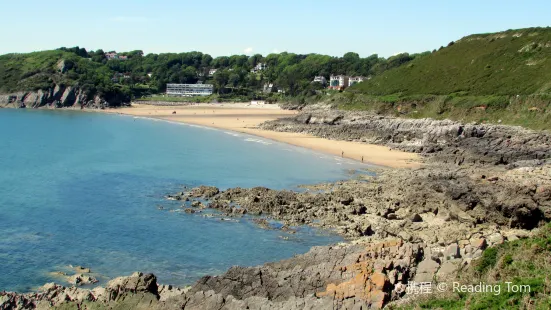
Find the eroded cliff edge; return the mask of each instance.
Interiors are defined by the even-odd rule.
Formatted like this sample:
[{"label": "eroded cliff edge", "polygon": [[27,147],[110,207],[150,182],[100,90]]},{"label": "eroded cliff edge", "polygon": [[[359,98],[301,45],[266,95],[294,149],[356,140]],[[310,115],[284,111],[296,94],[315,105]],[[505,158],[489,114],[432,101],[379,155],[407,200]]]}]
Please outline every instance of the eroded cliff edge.
[{"label": "eroded cliff edge", "polygon": [[91,108],[105,108],[109,107],[129,105],[129,99],[121,95],[116,95],[110,96],[100,94],[94,91],[88,91],[78,87],[60,85],[56,84],[45,90],[27,91],[23,91],[4,94],[0,94],[0,108]]}]

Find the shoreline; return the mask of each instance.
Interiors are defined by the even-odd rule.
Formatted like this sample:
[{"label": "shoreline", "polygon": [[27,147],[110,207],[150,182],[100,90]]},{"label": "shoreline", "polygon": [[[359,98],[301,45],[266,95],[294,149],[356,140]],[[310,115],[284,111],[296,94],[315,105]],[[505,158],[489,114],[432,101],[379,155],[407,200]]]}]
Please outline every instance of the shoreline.
[{"label": "shoreline", "polygon": [[247,134],[280,142],[335,156],[362,162],[362,156],[364,163],[393,168],[416,168],[421,166],[419,155],[415,153],[405,152],[378,145],[348,141],[332,140],[301,133],[281,132],[261,129],[257,127],[263,122],[298,115],[297,111],[284,110],[275,105],[253,106],[245,104],[235,104],[203,104],[183,106],[155,106],[139,104],[134,104],[130,107],[101,110],[83,110],[112,114],[120,114],[153,119],[159,119],[179,123],[195,125]]},{"label": "shoreline", "polygon": [[[133,304],[133,308],[154,309],[244,309],[334,309],[381,308],[389,304],[413,301],[405,292],[406,283],[454,280],[460,272],[469,271],[487,248],[534,236],[541,224],[550,221],[551,174],[549,134],[528,131],[508,126],[462,124],[445,121],[400,119],[348,112],[308,112],[309,121],[305,122],[300,118],[281,119],[261,126],[269,130],[313,133],[322,137],[357,141],[362,138],[394,148],[420,152],[424,169],[384,169],[375,179],[342,181],[308,186],[306,191],[275,190],[261,187],[221,189],[203,185],[168,196],[182,202],[186,213],[201,213],[204,208],[216,209],[229,217],[259,215],[286,223],[286,227],[301,225],[335,229],[338,235],[351,237],[336,245],[312,247],[309,252],[287,259],[250,267],[233,266],[222,274],[203,277],[190,287],[182,288],[158,284],[154,275],[139,273],[111,280],[106,286],[91,290],[47,284],[37,294],[0,293],[0,297],[9,305],[25,304],[80,307],[92,305],[110,307]],[[237,119],[236,113],[245,113],[237,108],[221,107],[217,111],[207,106],[177,110],[178,120],[172,117],[171,107],[154,115],[136,115],[115,110],[106,112],[241,132],[232,128],[219,128],[203,123]],[[273,110],[253,109],[267,112],[257,118],[278,119],[279,115]],[[205,117],[194,117],[200,123],[184,121],[203,109]],[[206,107],[214,114],[226,110],[226,116],[213,117],[207,114]],[[542,140],[547,147],[542,151]]]}]

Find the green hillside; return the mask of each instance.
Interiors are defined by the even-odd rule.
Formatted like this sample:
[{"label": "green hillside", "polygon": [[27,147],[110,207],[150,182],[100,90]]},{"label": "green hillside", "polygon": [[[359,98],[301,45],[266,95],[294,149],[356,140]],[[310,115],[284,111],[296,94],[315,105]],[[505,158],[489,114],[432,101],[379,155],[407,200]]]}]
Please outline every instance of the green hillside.
[{"label": "green hillside", "polygon": [[437,119],[449,119],[467,121],[499,123],[517,125],[535,129],[551,129],[551,28],[530,28],[496,33],[471,35],[422,57],[418,57],[399,67],[384,72],[368,81],[355,85],[343,93],[334,96],[328,100],[343,109],[362,110],[371,110],[377,113],[416,118],[429,117]]},{"label": "green hillside", "polygon": [[531,29],[511,30],[498,33],[470,35],[425,57],[418,58],[403,66],[386,72],[371,80],[357,85],[353,90],[372,95],[387,95],[391,94],[414,95],[424,94],[445,95],[456,93],[463,95],[516,95],[547,94],[551,93],[551,28],[529,28]]},{"label": "green hillside", "polygon": [[9,54],[0,56],[0,94],[21,91],[52,89],[53,85],[74,86],[102,94],[121,92],[134,98],[144,97],[164,93],[167,83],[198,83],[213,84],[215,94],[224,100],[274,99],[271,101],[308,97],[324,88],[321,83],[312,83],[315,76],[323,75],[327,78],[332,74],[375,76],[387,70],[397,67],[423,55],[400,54],[387,59],[373,55],[363,58],[352,52],[347,53],[341,57],[313,54],[304,55],[284,52],[265,56],[258,54],[250,56],[240,55],[214,57],[196,51],[180,53],[145,54],[140,50],[117,53],[115,58],[102,50],[90,51],[79,47],[63,48],[57,50],[36,52],[25,54]]},{"label": "green hillside", "polygon": [[0,93],[8,93],[22,91],[46,90],[51,88],[55,85],[70,86],[75,86],[88,91],[109,97],[120,94],[129,96],[130,92],[129,88],[121,85],[116,85],[111,79],[114,72],[105,66],[70,52],[58,50],[52,50],[22,54],[8,54],[0,56]]}]

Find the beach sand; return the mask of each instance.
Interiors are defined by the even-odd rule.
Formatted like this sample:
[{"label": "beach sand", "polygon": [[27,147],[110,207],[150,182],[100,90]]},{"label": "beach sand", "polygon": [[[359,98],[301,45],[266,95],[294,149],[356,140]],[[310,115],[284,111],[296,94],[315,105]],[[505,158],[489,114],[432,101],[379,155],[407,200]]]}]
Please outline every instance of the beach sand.
[{"label": "beach sand", "polygon": [[115,113],[160,119],[191,124],[200,125],[254,135],[334,155],[341,157],[343,151],[345,158],[361,161],[363,155],[364,163],[368,163],[395,168],[411,167],[412,168],[420,166],[418,154],[392,150],[383,146],[354,142],[330,140],[300,133],[292,133],[263,130],[256,128],[262,122],[276,119],[297,114],[297,111],[284,110],[275,105],[252,105],[244,103],[230,104],[201,104],[185,106],[157,106],[141,104],[134,104],[130,107],[116,109],[102,110],[108,113]]}]

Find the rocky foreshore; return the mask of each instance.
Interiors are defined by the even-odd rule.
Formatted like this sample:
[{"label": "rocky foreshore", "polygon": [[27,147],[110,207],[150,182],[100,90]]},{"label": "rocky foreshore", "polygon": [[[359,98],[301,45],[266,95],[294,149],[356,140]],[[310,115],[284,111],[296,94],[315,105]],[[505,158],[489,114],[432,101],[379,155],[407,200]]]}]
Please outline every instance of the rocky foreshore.
[{"label": "rocky foreshore", "polygon": [[204,277],[191,287],[182,289],[157,284],[154,275],[136,274],[110,281],[105,287],[89,290],[48,284],[37,294],[0,293],[0,309],[27,309],[55,307],[77,309],[111,308],[116,309],[359,309],[380,308],[393,301],[407,298],[406,289],[408,282],[446,281],[480,257],[486,248],[508,241],[531,236],[537,228],[551,219],[551,164],[547,159],[551,150],[551,134],[507,126],[479,124],[464,124],[448,121],[399,119],[355,112],[323,111],[307,111],[295,117],[268,122],[262,125],[264,129],[307,133],[332,139],[360,141],[423,154],[423,166],[415,169],[378,169],[377,174],[334,183],[304,186],[302,191],[276,190],[261,187],[220,189],[209,186],[202,186],[170,195],[170,199],[181,201],[182,207],[193,217],[206,207],[216,210],[226,217],[250,217],[268,229],[272,219],[284,224],[280,228],[291,232],[294,226],[307,225],[333,230],[349,239],[347,243],[312,248],[308,253],[285,260],[254,267],[233,267],[221,275]]},{"label": "rocky foreshore", "polygon": [[259,127],[263,129],[276,131],[305,133],[329,139],[361,142],[388,146],[393,149],[419,153],[431,158],[431,162],[450,163],[458,165],[469,163],[480,165],[531,165],[523,161],[536,161],[547,158],[551,155],[551,134],[545,132],[529,130],[516,126],[471,123],[467,124],[449,120],[419,119],[407,119],[378,115],[366,112],[342,111],[317,109],[315,110],[306,110],[295,116],[266,122]]}]

